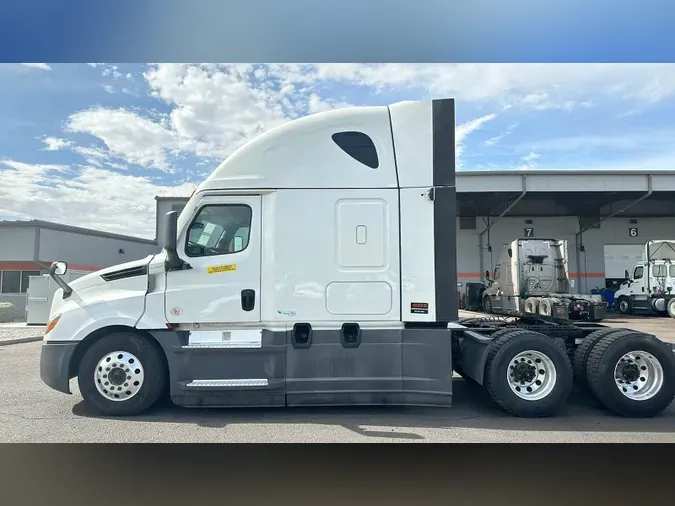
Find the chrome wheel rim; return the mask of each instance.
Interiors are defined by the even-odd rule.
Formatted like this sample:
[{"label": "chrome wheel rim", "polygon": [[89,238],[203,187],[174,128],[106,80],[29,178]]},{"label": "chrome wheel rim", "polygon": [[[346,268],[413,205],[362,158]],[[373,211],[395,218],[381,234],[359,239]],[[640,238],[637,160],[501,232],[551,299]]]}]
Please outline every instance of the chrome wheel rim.
[{"label": "chrome wheel rim", "polygon": [[555,387],[557,378],[557,372],[553,361],[544,353],[534,350],[527,350],[516,355],[510,362],[507,372],[507,381],[512,392],[519,397],[526,400],[535,401],[540,400],[549,395]]},{"label": "chrome wheel rim", "polygon": [[662,366],[658,359],[650,353],[643,351],[632,351],[623,355],[617,363],[614,369],[614,378],[616,386],[623,395],[631,400],[642,401],[653,398],[662,388],[664,381],[664,371]]},{"label": "chrome wheel rim", "polygon": [[619,307],[622,312],[627,312],[628,308],[628,304],[627,301],[623,300],[619,302]]},{"label": "chrome wheel rim", "polygon": [[115,351],[104,356],[97,364],[94,373],[94,382],[99,393],[108,400],[118,402],[128,400],[136,395],[142,387],[144,382],[144,369],[140,360],[132,354],[124,351]]}]

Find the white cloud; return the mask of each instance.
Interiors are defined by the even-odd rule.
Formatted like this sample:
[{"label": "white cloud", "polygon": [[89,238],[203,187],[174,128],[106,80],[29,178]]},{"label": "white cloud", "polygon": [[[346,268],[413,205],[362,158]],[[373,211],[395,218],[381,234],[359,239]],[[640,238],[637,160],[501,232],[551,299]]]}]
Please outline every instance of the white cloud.
[{"label": "white cloud", "polygon": [[490,138],[484,141],[484,145],[488,146],[492,146],[501,142],[505,138],[509,136],[519,125],[515,123],[508,126],[506,130],[498,135]]},{"label": "white cloud", "polygon": [[20,65],[23,65],[27,67],[41,70],[46,71],[50,71],[52,70],[51,66],[45,63],[23,63]]},{"label": "white cloud", "polygon": [[114,94],[115,93],[115,89],[114,88],[112,85],[105,84],[101,86],[106,92],[110,94]]},{"label": "white cloud", "polygon": [[163,126],[126,109],[111,109],[99,107],[75,113],[69,117],[66,127],[67,131],[89,134],[96,137],[105,143],[112,155],[119,156],[128,162],[167,171],[171,171],[167,159],[168,151],[178,148],[175,133],[168,130]]},{"label": "white cloud", "polygon": [[194,188],[195,184],[184,184],[176,186],[157,184],[147,177],[133,176],[95,167],[85,167],[75,169],[60,165],[30,164],[4,159],[0,164],[0,175],[5,183],[0,188],[0,215],[14,216],[23,219],[32,218],[71,224],[101,230],[149,238],[154,238],[155,228],[155,204],[153,199],[155,195],[171,195],[182,196],[189,195]]},{"label": "white cloud", "polygon": [[463,101],[492,101],[541,109],[570,109],[576,107],[590,107],[595,103],[588,99],[589,95],[618,99],[631,99],[653,103],[675,94],[675,64],[496,64],[325,64],[305,66],[309,73],[296,77],[297,82],[311,82],[315,80],[335,80],[359,84],[377,89],[413,89],[434,96],[451,96]]},{"label": "white cloud", "polygon": [[521,160],[522,163],[517,167],[521,170],[526,170],[533,169],[537,167],[537,160],[542,157],[540,154],[532,150],[528,155],[522,157]]},{"label": "white cloud", "polygon": [[[601,150],[616,153],[630,151],[636,152],[643,151],[661,152],[670,150],[673,145],[673,139],[675,139],[675,129],[650,129],[637,132],[607,135],[600,133],[596,135],[570,136],[551,138],[537,141],[537,148],[544,151],[570,153],[586,150]],[[516,150],[530,149],[528,144],[514,145]]]},{"label": "white cloud", "polygon": [[497,117],[497,114],[491,113],[457,126],[455,132],[455,151],[457,168],[461,168],[461,157],[463,153],[466,138],[473,132],[482,128],[487,122],[491,121]]},{"label": "white cloud", "polygon": [[72,144],[72,142],[64,139],[52,137],[47,137],[41,140],[46,145],[45,150],[48,151],[58,151],[70,147]]}]

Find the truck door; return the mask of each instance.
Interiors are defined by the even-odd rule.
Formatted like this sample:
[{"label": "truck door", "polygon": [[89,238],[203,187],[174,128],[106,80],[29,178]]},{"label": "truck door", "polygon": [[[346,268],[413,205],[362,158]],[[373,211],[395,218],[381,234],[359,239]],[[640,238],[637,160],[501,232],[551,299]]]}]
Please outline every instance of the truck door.
[{"label": "truck door", "polygon": [[499,264],[494,268],[493,278],[493,282],[491,296],[492,306],[494,311],[502,311],[504,308],[504,299],[507,295],[505,292],[505,286],[504,281],[501,274],[501,264]]},{"label": "truck door", "polygon": [[632,279],[628,286],[628,294],[631,299],[634,308],[647,309],[649,308],[648,303],[648,299],[646,291],[648,273],[645,273],[645,265],[637,265],[634,269]]},{"label": "truck door", "polygon": [[207,196],[200,201],[184,235],[177,241],[179,255],[191,268],[167,273],[166,280],[165,305],[166,319],[172,323],[251,323],[260,321],[261,229],[261,196]]}]

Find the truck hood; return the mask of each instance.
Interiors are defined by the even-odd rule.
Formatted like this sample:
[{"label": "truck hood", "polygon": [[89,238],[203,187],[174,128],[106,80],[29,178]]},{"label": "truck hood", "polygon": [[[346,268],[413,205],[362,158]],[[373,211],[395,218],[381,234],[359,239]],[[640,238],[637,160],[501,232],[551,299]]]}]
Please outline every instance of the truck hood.
[{"label": "truck hood", "polygon": [[54,296],[50,310],[50,319],[56,315],[76,308],[103,302],[107,300],[128,296],[133,293],[145,294],[147,290],[149,264],[156,255],[150,255],[145,258],[116,265],[87,274],[69,283],[73,291],[72,295],[64,300],[62,289],[58,289]]},{"label": "truck hood", "polygon": [[101,285],[107,283],[104,276],[108,276],[114,278],[123,279],[126,274],[133,273],[135,270],[147,267],[156,255],[150,255],[145,258],[111,266],[85,275],[69,283],[74,292],[81,290],[90,288],[97,285]]}]

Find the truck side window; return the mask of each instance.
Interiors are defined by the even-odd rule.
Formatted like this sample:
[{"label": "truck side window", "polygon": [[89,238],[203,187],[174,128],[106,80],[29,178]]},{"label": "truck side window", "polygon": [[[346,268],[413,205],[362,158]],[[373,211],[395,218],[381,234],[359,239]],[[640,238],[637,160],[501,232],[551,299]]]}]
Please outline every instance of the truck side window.
[{"label": "truck side window", "polygon": [[499,280],[500,274],[500,268],[498,265],[494,270],[494,274],[493,276],[495,281]]},{"label": "truck side window", "polygon": [[252,209],[246,205],[228,205],[208,205],[203,207],[188,229],[186,245],[186,254],[190,257],[199,257],[229,254],[245,250],[248,245],[250,237],[250,228],[252,217]]},{"label": "truck side window", "polygon": [[671,277],[675,277],[675,264],[671,264],[669,267],[669,276]]},{"label": "truck side window", "polygon": [[667,275],[667,269],[666,265],[660,264],[658,265],[654,265],[653,274],[656,277],[666,277]]},{"label": "truck side window", "polygon": [[634,271],[634,277],[633,275],[634,280],[637,280],[642,278],[643,276],[644,267],[642,266],[637,266]]},{"label": "truck side window", "polygon": [[348,131],[344,132],[339,132],[332,135],[333,141],[346,153],[359,162],[373,169],[377,169],[379,165],[377,150],[371,138],[367,135],[361,132],[355,131]]}]

